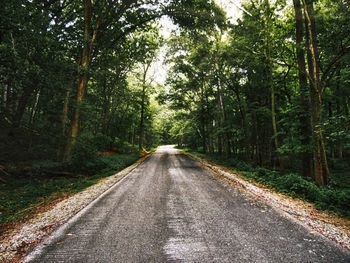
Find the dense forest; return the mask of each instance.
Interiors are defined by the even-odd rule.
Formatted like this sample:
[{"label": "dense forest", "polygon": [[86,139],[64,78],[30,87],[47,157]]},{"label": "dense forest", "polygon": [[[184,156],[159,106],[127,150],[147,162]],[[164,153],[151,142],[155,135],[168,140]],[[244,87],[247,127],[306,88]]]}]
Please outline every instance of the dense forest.
[{"label": "dense forest", "polygon": [[[135,145],[153,146],[159,142],[154,125],[155,108],[150,103],[151,99],[158,87],[151,87],[148,76],[148,70],[162,42],[156,20],[165,15],[173,18],[176,23],[185,27],[200,28],[212,24],[221,10],[212,3],[204,1],[176,1],[159,4],[155,1],[104,1],[100,3],[89,1],[78,3],[74,1],[10,1],[5,3],[1,11],[1,121],[3,133],[2,143],[9,151],[2,151],[3,159],[13,160],[21,158],[15,148],[30,153],[23,158],[56,158],[62,161],[70,161],[79,147],[91,143],[103,148],[115,146],[119,148],[131,148]],[[186,14],[188,4],[193,5],[191,14]],[[198,21],[201,12],[206,12],[207,17]]]},{"label": "dense forest", "polygon": [[[225,9],[213,0],[115,1],[30,0],[26,1],[12,0],[3,2],[0,11],[0,177],[3,184],[8,183],[10,174],[38,163],[46,167],[53,165],[65,171],[80,171],[83,166],[87,174],[96,158],[111,154],[128,154],[148,150],[160,144],[174,143],[205,154],[215,154],[221,160],[235,159],[253,166],[277,171],[282,174],[291,172],[307,178],[321,186],[332,185],[332,178],[338,176],[342,178],[341,184],[349,184],[350,135],[350,3],[346,0],[244,0],[237,4],[238,19],[228,19]],[[158,70],[155,66],[163,52],[168,69],[167,81],[161,83],[157,81]],[[167,17],[176,27],[166,39],[161,32],[163,17]]]},{"label": "dense forest", "polygon": [[324,185],[328,183],[331,172],[330,166],[333,160],[347,158],[349,151],[349,65],[350,53],[349,3],[345,1],[294,1],[294,5],[290,5],[283,1],[246,1],[242,18],[232,25],[227,25],[226,30],[217,30],[195,34],[184,34],[173,36],[170,42],[173,66],[169,82],[172,88],[169,97],[177,111],[173,129],[180,144],[184,143],[196,147],[200,147],[205,152],[217,152],[225,156],[233,156],[259,165],[281,170],[298,168],[304,176],[313,177],[319,184]]}]

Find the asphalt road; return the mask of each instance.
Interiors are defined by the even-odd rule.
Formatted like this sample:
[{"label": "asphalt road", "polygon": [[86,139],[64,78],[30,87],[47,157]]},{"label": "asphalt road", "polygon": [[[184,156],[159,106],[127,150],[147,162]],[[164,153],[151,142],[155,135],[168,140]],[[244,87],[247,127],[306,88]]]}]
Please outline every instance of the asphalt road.
[{"label": "asphalt road", "polygon": [[285,218],[270,207],[247,198],[237,190],[220,182],[208,171],[200,166],[198,162],[170,147],[163,146],[102,197],[97,200],[77,218],[72,220],[50,238],[42,248],[34,251],[29,258],[31,262],[163,262],[301,262],[350,262],[350,255],[339,247],[318,235],[310,233],[303,227]]}]

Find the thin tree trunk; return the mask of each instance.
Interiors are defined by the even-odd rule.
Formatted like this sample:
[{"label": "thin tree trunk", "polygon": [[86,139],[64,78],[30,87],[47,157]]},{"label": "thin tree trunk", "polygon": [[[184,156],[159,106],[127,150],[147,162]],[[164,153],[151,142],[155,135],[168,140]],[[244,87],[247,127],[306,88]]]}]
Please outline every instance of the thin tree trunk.
[{"label": "thin tree trunk", "polygon": [[143,147],[144,135],[144,121],[145,105],[146,95],[147,85],[146,81],[147,75],[151,65],[152,61],[149,61],[145,66],[144,71],[143,69],[142,84],[142,93],[141,104],[140,123],[139,144],[139,150],[141,151]]},{"label": "thin tree trunk", "polygon": [[266,19],[265,28],[265,55],[267,70],[267,81],[266,81],[269,91],[270,89],[271,111],[271,116],[273,144],[274,148],[272,154],[272,159],[273,167],[276,168],[277,166],[281,169],[283,169],[282,161],[277,151],[279,147],[279,142],[277,126],[276,115],[276,102],[275,87],[273,83],[272,75],[273,71],[273,64],[271,55],[272,45],[271,47],[272,42],[271,31],[272,30],[271,11],[269,0],[265,0],[265,21]]},{"label": "thin tree trunk", "polygon": [[6,88],[5,103],[5,116],[11,119],[13,118],[14,112],[14,96],[13,92],[11,88],[12,81],[10,80],[8,80],[6,84]]},{"label": "thin tree trunk", "polygon": [[225,108],[224,96],[222,90],[221,82],[219,78],[218,85],[219,104],[221,113],[221,115],[220,126],[225,130],[223,134],[223,136],[221,136],[222,148],[224,152],[226,158],[228,158],[231,154],[230,136],[228,130],[227,132],[227,127],[225,127],[227,121],[226,106]]},{"label": "thin tree trunk", "polygon": [[247,127],[247,123],[246,112],[239,93],[238,89],[233,88],[234,93],[236,96],[238,102],[238,106],[239,110],[242,120],[242,126],[244,134],[243,151],[244,149],[244,158],[248,160],[249,158],[249,152],[250,154],[254,152],[254,147],[250,142],[249,137],[249,133]]},{"label": "thin tree trunk", "polygon": [[76,104],[74,108],[70,127],[66,144],[63,151],[62,160],[66,161],[70,160],[71,156],[77,140],[80,130],[80,123],[81,107],[83,103],[86,91],[89,78],[89,70],[91,61],[92,45],[96,39],[96,35],[97,31],[95,31],[93,36],[91,36],[92,5],[91,0],[84,0],[84,42],[85,44],[82,50],[81,57],[79,64],[79,79],[77,89],[76,100],[75,102]]},{"label": "thin tree trunk", "polygon": [[306,43],[308,50],[307,54],[308,56],[309,74],[310,84],[311,109],[312,131],[313,142],[314,160],[314,170],[316,182],[321,185],[327,185],[328,183],[330,173],[329,170],[323,134],[321,116],[322,118],[322,87],[320,82],[317,40],[316,30],[314,17],[313,2],[312,0],[304,0],[304,10],[306,29]]},{"label": "thin tree trunk", "polygon": [[302,8],[300,0],[293,0],[295,15],[296,42],[296,51],[298,68],[298,72],[300,91],[300,100],[301,110],[300,114],[301,134],[301,143],[305,148],[302,154],[302,172],[303,176],[308,177],[312,177],[312,158],[308,148],[309,148],[310,144],[310,120],[309,107],[310,107],[308,90],[307,75],[306,71],[305,54],[303,47],[303,19]]},{"label": "thin tree trunk", "polygon": [[107,90],[107,85],[106,78],[104,78],[103,85],[102,84],[103,90],[103,95],[104,93],[103,99],[104,101],[102,106],[101,119],[101,128],[102,134],[108,135],[109,125],[110,119],[109,114],[110,116],[111,95],[110,94]]},{"label": "thin tree trunk", "polygon": [[139,150],[141,151],[143,147],[144,133],[144,115],[145,105],[146,87],[145,83],[143,84],[142,93],[141,107],[140,122],[140,127],[139,144]]},{"label": "thin tree trunk", "polygon": [[70,89],[68,89],[66,93],[66,95],[63,107],[62,116],[62,135],[64,136],[66,134],[66,130],[68,122],[68,111],[69,107],[70,93]]},{"label": "thin tree trunk", "polygon": [[203,153],[207,153],[207,140],[206,129],[205,124],[202,124],[202,141]]},{"label": "thin tree trunk", "polygon": [[13,128],[17,128],[19,127],[24,114],[26,108],[30,98],[33,92],[33,89],[30,87],[26,87],[28,88],[25,88],[18,102],[18,105],[15,114],[13,118]]},{"label": "thin tree trunk", "polygon": [[204,84],[202,84],[202,86],[200,88],[200,100],[201,98],[200,105],[201,109],[200,112],[200,116],[201,132],[200,130],[201,138],[201,143],[203,148],[203,152],[206,153],[207,151],[207,131],[206,126],[207,122],[206,117],[205,100]]},{"label": "thin tree trunk", "polygon": [[38,102],[39,104],[40,93],[40,89],[39,89],[35,97],[35,101],[31,110],[29,122],[29,125],[32,125],[34,122],[34,117],[37,110]]}]

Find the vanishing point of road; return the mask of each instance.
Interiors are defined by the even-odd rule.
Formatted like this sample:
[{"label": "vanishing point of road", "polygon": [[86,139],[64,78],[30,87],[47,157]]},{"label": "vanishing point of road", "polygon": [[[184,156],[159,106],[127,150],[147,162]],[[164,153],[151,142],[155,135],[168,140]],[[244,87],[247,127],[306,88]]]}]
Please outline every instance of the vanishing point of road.
[{"label": "vanishing point of road", "polygon": [[170,146],[163,146],[91,205],[78,217],[71,220],[52,236],[41,248],[34,251],[27,260],[31,262],[123,262],[259,262],[306,262],[350,262],[350,254],[336,245],[319,235],[311,233],[304,227],[284,217],[272,208],[264,204],[249,198],[232,187],[218,181],[212,173],[204,168],[196,161]]}]

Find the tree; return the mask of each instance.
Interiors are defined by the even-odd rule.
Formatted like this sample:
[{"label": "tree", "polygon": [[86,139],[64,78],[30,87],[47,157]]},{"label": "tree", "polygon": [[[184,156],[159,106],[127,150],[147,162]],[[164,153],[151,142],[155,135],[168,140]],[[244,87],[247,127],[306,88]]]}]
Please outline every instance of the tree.
[{"label": "tree", "polygon": [[[89,68],[95,54],[102,48],[102,40],[98,45],[94,45],[97,41],[107,35],[111,36],[115,28],[119,29],[115,37],[109,40],[115,45],[128,34],[144,26],[149,22],[166,14],[172,16],[176,22],[188,26],[192,26],[196,24],[194,18],[201,14],[195,13],[187,13],[187,16],[179,12],[186,6],[186,10],[191,9],[199,12],[208,10],[209,19],[202,19],[202,21],[211,20],[211,16],[215,19],[215,5],[211,5],[204,1],[199,1],[169,2],[168,5],[159,5],[152,0],[140,2],[134,1],[126,1],[119,4],[113,1],[109,2],[96,3],[94,7],[91,0],[85,0],[83,6],[84,16],[84,20],[83,46],[80,51],[78,84],[77,89],[76,103],[68,135],[67,142],[63,151],[62,159],[66,161],[70,159],[76,141],[79,134],[80,110],[81,105],[84,99],[89,79]],[[150,8],[145,8],[148,4]],[[94,15],[93,10],[97,10]],[[214,12],[210,13],[211,8]]]},{"label": "tree", "polygon": [[304,44],[304,34],[303,17],[302,6],[300,0],[293,0],[293,4],[295,13],[295,23],[296,45],[296,52],[298,68],[298,78],[300,90],[300,105],[301,111],[300,110],[301,135],[301,142],[305,147],[302,154],[302,174],[306,177],[312,177],[312,162],[310,154],[308,150],[308,146],[310,145],[310,124],[309,105],[310,107],[309,98],[308,87],[306,67],[305,59]]}]

